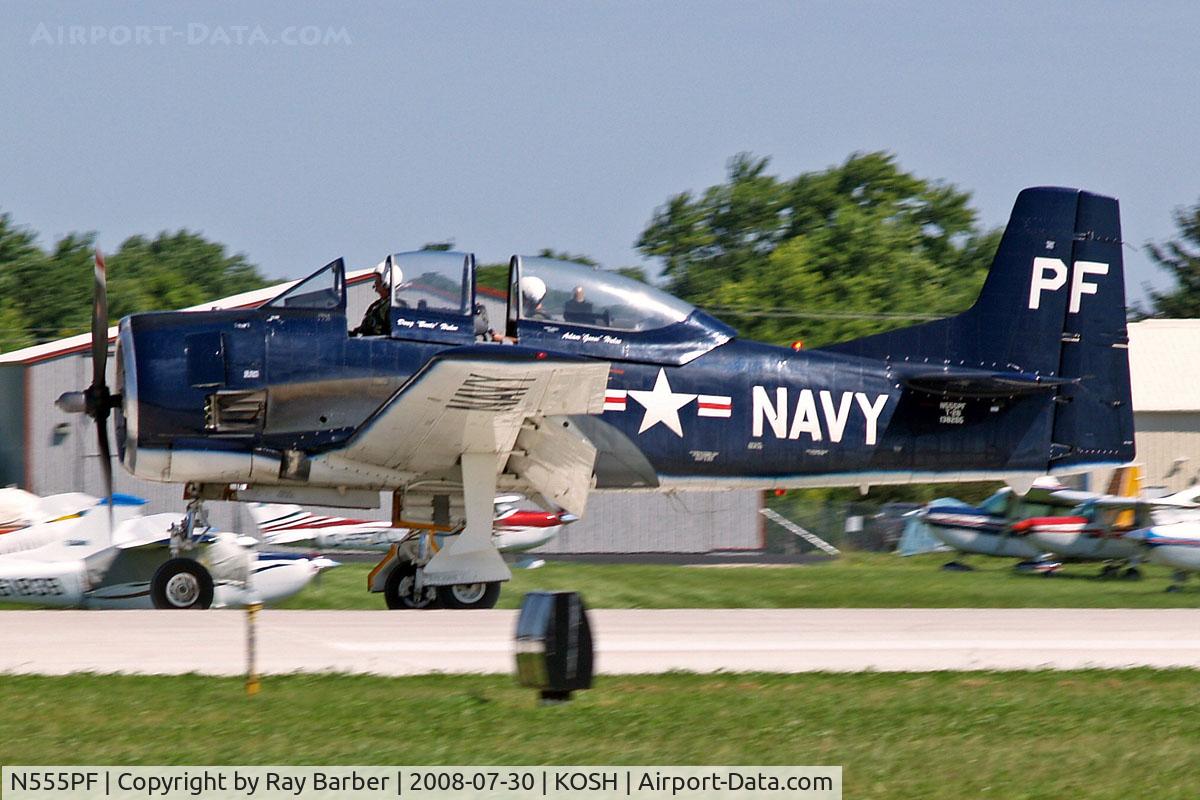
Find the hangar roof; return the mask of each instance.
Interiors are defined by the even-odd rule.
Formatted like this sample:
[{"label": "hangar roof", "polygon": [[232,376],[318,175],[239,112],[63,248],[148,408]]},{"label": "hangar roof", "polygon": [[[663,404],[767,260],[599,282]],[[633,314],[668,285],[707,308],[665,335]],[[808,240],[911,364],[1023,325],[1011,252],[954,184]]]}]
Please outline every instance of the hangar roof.
[{"label": "hangar roof", "polygon": [[1200,380],[1196,378],[1195,368],[1200,366],[1200,319],[1154,319],[1128,324],[1133,411],[1200,411]]},{"label": "hangar roof", "polygon": [[[88,350],[92,344],[90,332],[66,338],[0,354],[0,364],[30,364]],[[230,296],[183,309],[185,311],[201,311],[246,308],[253,308],[263,304],[299,282],[288,281],[263,288]],[[354,284],[367,279],[374,272],[374,268],[347,271],[347,284]],[[118,328],[114,326],[109,328],[108,334],[110,343],[116,339]]]}]

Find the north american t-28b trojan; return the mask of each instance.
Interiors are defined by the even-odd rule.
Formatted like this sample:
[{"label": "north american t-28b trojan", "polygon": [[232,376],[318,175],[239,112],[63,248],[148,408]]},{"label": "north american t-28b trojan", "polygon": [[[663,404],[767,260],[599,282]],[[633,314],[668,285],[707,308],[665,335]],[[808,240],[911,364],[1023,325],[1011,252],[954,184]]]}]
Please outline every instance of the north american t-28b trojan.
[{"label": "north american t-28b trojan", "polygon": [[382,490],[392,492],[394,524],[442,533],[442,545],[422,564],[417,584],[440,586],[505,581],[511,574],[491,542],[493,501],[498,491],[522,493],[579,515],[591,491],[869,484],[992,478],[1027,485],[1036,476],[1128,462],[1133,452],[1120,226],[1117,200],[1074,189],[1036,188],[1021,192],[976,305],[956,316],[813,350],[796,350],[743,340],[726,324],[674,297],[616,274],[544,258],[516,256],[510,262],[504,313],[491,332],[478,304],[475,261],[471,254],[427,251],[389,255],[378,274],[388,305],[383,335],[351,336],[358,319],[347,320],[345,265],[337,259],[257,309],[140,313],[120,321],[115,392],[99,381],[61,404],[86,411],[101,423],[115,410],[118,451],[125,468],[140,478],[185,483],[194,502],[175,545],[183,553],[202,500],[215,499],[376,507]]}]

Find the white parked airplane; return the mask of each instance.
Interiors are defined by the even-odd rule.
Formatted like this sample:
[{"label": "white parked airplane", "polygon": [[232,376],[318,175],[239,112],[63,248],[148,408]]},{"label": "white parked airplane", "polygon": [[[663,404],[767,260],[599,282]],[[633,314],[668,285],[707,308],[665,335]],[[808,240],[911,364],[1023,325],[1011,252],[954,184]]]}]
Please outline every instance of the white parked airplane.
[{"label": "white parked airplane", "polygon": [[[399,543],[417,534],[415,529],[393,527],[389,521],[318,515],[304,510],[300,505],[252,503],[250,509],[263,541],[272,545],[307,544],[319,549],[388,550],[392,544]],[[524,498],[518,495],[507,495],[496,498],[493,528],[493,542],[502,553],[525,552],[547,543],[557,535],[563,525],[576,520],[575,515],[525,509],[518,505]]]},{"label": "white parked airplane", "polygon": [[1168,591],[1176,591],[1188,572],[1200,572],[1200,521],[1193,520],[1167,523],[1148,527],[1126,534],[1127,538],[1139,542],[1145,550],[1145,556],[1147,560],[1171,567],[1180,572],[1176,584],[1168,587]]},{"label": "white parked airplane", "polygon": [[165,608],[174,609],[243,606],[252,599],[269,604],[281,601],[301,590],[322,570],[337,565],[328,559],[256,552],[257,540],[208,529],[190,558],[173,558],[170,549],[170,529],[181,522],[182,514],[142,515],[143,499],[113,494],[110,515],[109,502],[77,492],[40,498],[29,494],[25,499],[24,526],[0,534],[0,602],[19,602],[58,607],[99,608]]},{"label": "white parked airplane", "polygon": [[[487,608],[494,606],[500,591],[499,583],[460,584],[437,588],[423,584],[423,567],[439,550],[443,537],[439,534],[410,528],[394,527],[387,521],[316,515],[296,505],[253,503],[250,507],[263,541],[272,545],[303,544],[323,549],[352,549],[385,551],[385,555],[372,572],[368,582],[369,592],[383,592],[386,604],[393,609],[449,608],[464,609]],[[556,536],[563,526],[578,519],[570,513],[525,509],[519,505],[525,498],[519,495],[496,497],[492,542],[506,560],[546,543]],[[541,564],[530,559],[517,565]]]}]

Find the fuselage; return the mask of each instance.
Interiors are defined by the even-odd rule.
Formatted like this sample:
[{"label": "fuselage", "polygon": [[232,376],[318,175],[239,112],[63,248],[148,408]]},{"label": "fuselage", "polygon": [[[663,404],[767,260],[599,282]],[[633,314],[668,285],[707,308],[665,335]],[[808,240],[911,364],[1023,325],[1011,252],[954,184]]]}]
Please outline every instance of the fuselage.
[{"label": "fuselage", "polygon": [[1200,523],[1192,522],[1176,523],[1157,525],[1134,532],[1128,537],[1143,543],[1147,560],[1177,569],[1189,571],[1200,571]]},{"label": "fuselage", "polygon": [[1039,557],[1045,551],[1039,550],[1034,543],[1024,538],[1011,535],[1009,528],[1010,520],[1003,515],[994,514],[974,506],[944,504],[930,507],[922,511],[922,520],[933,535],[947,545],[963,553],[1013,558],[1032,559]]},{"label": "fuselage", "polygon": [[[50,607],[100,609],[152,609],[151,580],[156,568],[171,556],[166,547],[121,551],[116,554],[109,571],[100,583],[93,585],[88,562],[82,553],[79,558],[63,558],[61,553],[44,548],[12,556],[0,557],[0,603],[24,603]],[[257,553],[251,564],[248,585],[230,581],[218,581],[214,587],[213,607],[241,607],[252,599],[270,605],[283,601],[303,589],[328,562],[318,562],[308,557],[276,553]]]},{"label": "fuselage", "polygon": [[[166,531],[181,518],[178,514],[141,515],[142,501],[115,504],[113,511],[113,530],[109,537],[107,509],[94,503],[86,509],[0,536],[0,602],[21,602],[53,607],[127,609],[152,608],[151,581],[158,567],[172,557]],[[247,564],[248,585],[217,572],[215,577],[214,607],[241,606],[251,597],[268,604],[279,602],[301,590],[322,569],[333,562],[285,554],[256,552],[232,545]],[[209,542],[205,540],[193,554],[203,563],[207,562]],[[232,534],[215,534],[230,540]],[[53,496],[46,505],[55,505]]]},{"label": "fuselage", "polygon": [[[263,542],[272,545],[313,546],[320,550],[364,550],[384,552],[421,533],[412,529],[394,527],[387,521],[315,515],[294,505],[265,505],[252,508]],[[547,543],[556,536],[566,521],[561,514],[512,508],[502,508],[494,521],[492,542],[500,553],[520,553]]]},{"label": "fuselage", "polygon": [[[936,476],[952,479],[1044,472],[1050,431],[1049,395],[951,399],[904,390],[890,362],[821,351],[792,350],[734,338],[726,327],[699,312],[682,327],[699,329],[694,355],[667,346],[677,364],[603,358],[611,364],[603,414],[585,420],[583,429],[598,445],[597,490],[659,487],[801,486],[810,483],[908,482]],[[123,407],[117,433],[125,466],[142,478],[173,481],[280,482],[278,454],[288,451],[318,453],[335,449],[439,354],[472,352],[486,359],[529,352],[525,344],[446,344],[387,337],[351,337],[344,314],[282,309],[141,314],[123,320],[120,339]],[[559,350],[536,348],[537,354],[576,359],[590,351],[583,344],[564,338]],[[391,489],[382,482],[364,477],[364,488]]]},{"label": "fuselage", "polygon": [[1103,522],[1081,516],[1060,516],[1056,517],[1034,517],[1021,520],[1013,526],[1015,535],[1027,539],[1045,552],[1051,552],[1064,558],[1084,560],[1127,560],[1138,555],[1139,547],[1137,542],[1124,537],[1123,531]]}]

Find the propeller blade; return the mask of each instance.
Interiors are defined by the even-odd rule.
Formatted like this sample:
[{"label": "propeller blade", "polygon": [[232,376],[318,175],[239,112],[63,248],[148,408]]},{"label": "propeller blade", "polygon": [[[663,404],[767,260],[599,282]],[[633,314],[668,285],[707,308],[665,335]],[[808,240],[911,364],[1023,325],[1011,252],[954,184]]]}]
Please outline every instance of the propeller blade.
[{"label": "propeller blade", "polygon": [[92,326],[93,388],[105,386],[108,346],[108,315],[106,266],[102,252],[97,247],[94,259],[94,289],[92,319]]},{"label": "propeller blade", "polygon": [[110,534],[113,526],[113,480],[112,461],[107,428],[107,414],[96,420],[101,466],[107,503]]}]

